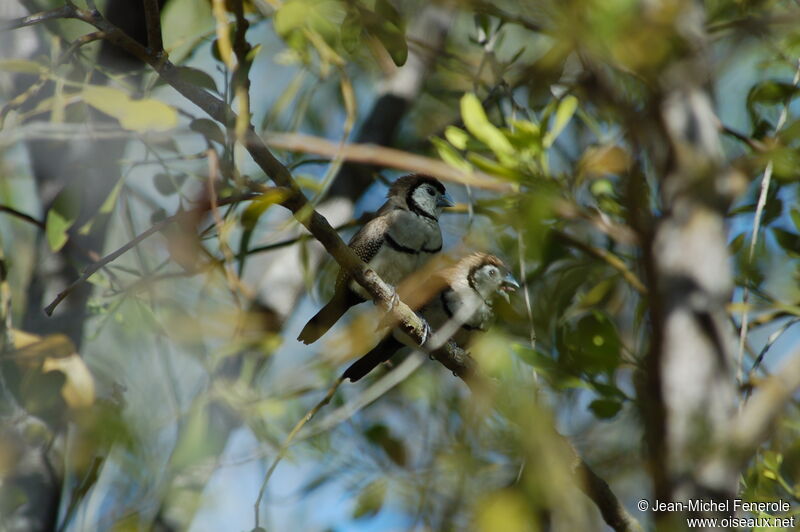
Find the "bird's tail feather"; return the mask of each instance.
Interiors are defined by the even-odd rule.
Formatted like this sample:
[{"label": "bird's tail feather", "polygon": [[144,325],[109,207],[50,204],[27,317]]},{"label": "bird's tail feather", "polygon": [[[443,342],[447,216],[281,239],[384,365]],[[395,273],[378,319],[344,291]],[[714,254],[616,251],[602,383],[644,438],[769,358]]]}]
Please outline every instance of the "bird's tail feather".
[{"label": "bird's tail feather", "polygon": [[309,320],[300,333],[297,339],[306,344],[310,344],[316,341],[330,329],[346,311],[348,309],[334,299],[327,304],[313,317]]},{"label": "bird's tail feather", "polygon": [[297,339],[306,344],[310,344],[316,341],[328,331],[342,316],[350,307],[364,301],[361,297],[349,290],[342,290],[335,293],[333,298],[304,326]]},{"label": "bird's tail feather", "polygon": [[341,379],[348,379],[352,382],[356,382],[382,363],[388,361],[399,349],[403,347],[403,344],[394,339],[392,335],[390,334],[370,351],[355,362],[344,372]]}]

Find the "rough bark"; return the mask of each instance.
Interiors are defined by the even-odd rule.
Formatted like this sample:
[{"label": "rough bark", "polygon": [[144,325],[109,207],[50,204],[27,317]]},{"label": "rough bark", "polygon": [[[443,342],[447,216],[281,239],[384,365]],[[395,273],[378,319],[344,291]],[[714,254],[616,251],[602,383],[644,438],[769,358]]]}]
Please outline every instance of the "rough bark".
[{"label": "rough bark", "polygon": [[[726,241],[724,218],[732,176],[722,165],[722,156],[712,103],[705,86],[708,61],[703,31],[704,19],[700,5],[689,4],[675,22],[679,32],[691,47],[691,54],[670,66],[662,77],[661,97],[657,103],[661,120],[660,139],[668,148],[662,185],[663,214],[656,222],[650,246],[645,251],[651,296],[652,344],[647,366],[649,374],[645,400],[649,406],[648,436],[654,479],[654,496],[660,500],[687,501],[692,498],[728,499],[736,492],[738,471],[703,468],[711,459],[735,412],[737,395],[733,352],[734,342],[725,307],[731,296],[733,284]],[[679,514],[666,514],[657,517],[666,521],[678,518]],[[653,154],[664,150],[660,147],[653,147]],[[667,527],[679,524],[664,522]]]}]

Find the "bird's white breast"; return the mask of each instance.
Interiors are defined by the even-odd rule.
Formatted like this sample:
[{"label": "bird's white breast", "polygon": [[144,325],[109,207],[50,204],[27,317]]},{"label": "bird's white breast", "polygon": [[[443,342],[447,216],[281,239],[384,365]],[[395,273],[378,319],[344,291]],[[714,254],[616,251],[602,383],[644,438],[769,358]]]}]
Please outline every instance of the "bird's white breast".
[{"label": "bird's white breast", "polygon": [[[388,237],[401,246],[412,251],[408,252],[395,249],[386,240],[373,258],[368,262],[369,266],[379,274],[384,281],[391,285],[396,286],[407,276],[415,271],[429,259],[431,255],[423,250],[437,250],[441,248],[442,238],[437,221],[403,210],[398,209],[389,213],[386,233]],[[368,293],[354,281],[350,288],[362,297],[369,299]]]}]

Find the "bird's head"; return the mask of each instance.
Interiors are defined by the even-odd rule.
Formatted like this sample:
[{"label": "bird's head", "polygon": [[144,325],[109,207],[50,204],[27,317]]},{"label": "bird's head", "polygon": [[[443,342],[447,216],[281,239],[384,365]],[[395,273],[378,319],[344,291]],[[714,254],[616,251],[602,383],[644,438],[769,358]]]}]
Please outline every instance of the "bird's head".
[{"label": "bird's head", "polygon": [[518,283],[504,263],[497,256],[481,253],[470,255],[473,264],[469,271],[468,278],[469,285],[480,294],[483,299],[488,302],[497,294],[509,303],[510,299],[509,294],[520,287]]},{"label": "bird's head", "polygon": [[431,218],[438,219],[444,207],[455,205],[452,199],[447,193],[444,186],[436,178],[420,174],[412,174],[400,178],[393,183],[389,190],[388,197],[402,199],[410,210]]}]

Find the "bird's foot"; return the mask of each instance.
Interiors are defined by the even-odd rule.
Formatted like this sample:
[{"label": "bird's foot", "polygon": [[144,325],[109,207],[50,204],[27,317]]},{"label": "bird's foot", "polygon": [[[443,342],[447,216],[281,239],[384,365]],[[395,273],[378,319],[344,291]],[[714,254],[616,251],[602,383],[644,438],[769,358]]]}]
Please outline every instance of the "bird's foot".
[{"label": "bird's foot", "polygon": [[423,324],[422,339],[420,346],[424,346],[428,340],[433,336],[433,332],[430,326],[426,320],[419,314],[417,314]]},{"label": "bird's foot", "polygon": [[396,289],[396,288],[392,287],[392,295],[387,304],[386,305],[386,311],[391,312],[394,308],[400,301],[400,298]]},{"label": "bird's foot", "polygon": [[392,311],[396,305],[401,301],[395,288],[393,287],[392,295],[387,303],[382,304],[384,314],[378,324],[377,330],[385,329],[385,328],[396,325],[396,320],[392,314]]}]

